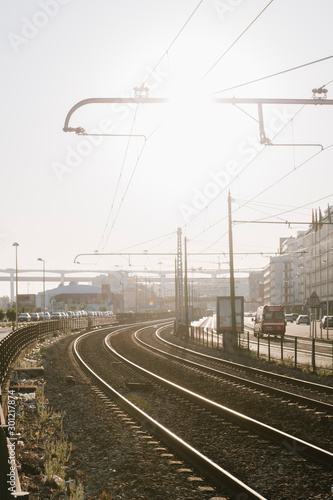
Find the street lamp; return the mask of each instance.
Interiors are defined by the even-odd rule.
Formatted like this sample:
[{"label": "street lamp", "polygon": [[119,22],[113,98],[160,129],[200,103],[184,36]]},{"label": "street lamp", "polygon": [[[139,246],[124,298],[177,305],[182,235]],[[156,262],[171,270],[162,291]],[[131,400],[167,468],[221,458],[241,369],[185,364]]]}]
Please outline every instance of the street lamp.
[{"label": "street lamp", "polygon": [[17,255],[17,247],[20,245],[16,242],[11,245],[15,247],[16,263],[16,329],[18,329],[18,274]]},{"label": "street lamp", "polygon": [[41,258],[36,259],[43,262],[43,320],[47,319],[45,317],[45,260]]}]

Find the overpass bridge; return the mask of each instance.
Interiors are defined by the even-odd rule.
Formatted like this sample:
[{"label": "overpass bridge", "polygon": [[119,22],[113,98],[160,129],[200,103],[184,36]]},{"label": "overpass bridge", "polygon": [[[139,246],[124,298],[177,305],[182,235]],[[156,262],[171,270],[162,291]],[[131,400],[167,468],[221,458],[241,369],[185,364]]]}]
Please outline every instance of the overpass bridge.
[{"label": "overpass bridge", "polygon": [[[149,279],[149,283],[159,283],[163,291],[166,282],[173,283],[175,279],[174,275],[175,273],[174,269],[167,270],[155,269],[133,269],[129,270],[114,270],[96,269],[92,270],[88,269],[82,270],[74,269],[63,270],[55,269],[47,269],[45,276],[45,283],[56,283],[64,285],[71,282],[80,283],[92,283],[98,276],[103,275],[107,276],[110,275],[135,275],[141,280]],[[229,278],[229,268],[208,269],[192,267],[188,269],[188,279],[199,286],[207,283],[207,280],[211,280],[212,287],[216,283],[216,279]],[[37,269],[18,269],[18,282],[38,282],[43,283],[43,271],[38,267]],[[16,272],[14,268],[9,268],[5,269],[0,269],[0,282],[10,282],[10,297],[11,301],[15,301],[15,291],[14,291],[16,276]],[[235,272],[242,273],[247,273],[254,270],[235,269]]]}]

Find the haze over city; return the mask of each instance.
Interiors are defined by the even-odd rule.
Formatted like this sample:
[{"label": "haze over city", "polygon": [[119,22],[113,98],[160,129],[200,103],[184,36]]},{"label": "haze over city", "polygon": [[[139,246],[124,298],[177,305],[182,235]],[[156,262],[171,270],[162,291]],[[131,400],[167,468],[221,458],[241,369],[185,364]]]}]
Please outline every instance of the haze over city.
[{"label": "haze over city", "polygon": [[[41,269],[40,257],[45,259],[46,269],[94,268],[108,270],[153,267],[174,268],[174,257],[88,257],[74,265],[74,257],[80,253],[109,252],[176,252],[176,228],[181,227],[188,240],[189,252],[212,252],[221,256],[191,257],[188,266],[215,268],[228,264],[227,197],[229,189],[233,200],[233,219],[239,221],[259,220],[286,221],[291,225],[239,223],[234,224],[235,269],[261,269],[268,263],[269,253],[277,251],[280,237],[293,236],[308,227],[292,221],[311,223],[312,210],[332,204],[331,170],[332,154],[332,107],[326,106],[264,105],[263,109],[265,133],[275,146],[260,144],[257,105],[211,104],[211,97],[312,99],[314,89],[326,88],[328,92],[316,96],[332,98],[333,67],[331,22],[333,7],[329,0],[323,0],[318,4],[305,0],[202,1],[100,1],[96,4],[87,0],[16,1],[1,4],[2,114],[2,217],[0,242],[2,269],[15,267],[14,242],[18,242],[18,268]],[[64,121],[70,108],[82,99],[98,97],[134,97],[133,88],[144,84],[149,90],[148,96],[170,98],[170,104],[140,104],[92,105],[81,108],[71,117],[71,127],[80,126],[95,136],[81,136],[63,131]],[[41,284],[21,285],[21,293],[41,292]],[[1,283],[0,295],[9,295],[9,283]],[[120,134],[112,137],[100,134]]]}]

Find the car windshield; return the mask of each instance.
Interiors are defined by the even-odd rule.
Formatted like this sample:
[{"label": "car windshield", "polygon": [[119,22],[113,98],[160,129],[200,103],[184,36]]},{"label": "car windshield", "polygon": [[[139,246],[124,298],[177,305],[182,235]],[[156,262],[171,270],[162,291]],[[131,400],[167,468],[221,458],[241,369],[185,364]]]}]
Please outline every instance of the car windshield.
[{"label": "car windshield", "polygon": [[266,311],[265,314],[265,319],[268,320],[274,319],[279,320],[283,319],[283,312],[281,311]]}]

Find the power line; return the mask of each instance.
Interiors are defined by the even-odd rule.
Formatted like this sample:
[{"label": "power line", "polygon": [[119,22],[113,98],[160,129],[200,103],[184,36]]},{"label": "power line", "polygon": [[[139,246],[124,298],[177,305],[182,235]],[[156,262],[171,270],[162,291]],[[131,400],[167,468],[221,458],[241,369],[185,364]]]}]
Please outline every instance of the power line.
[{"label": "power line", "polygon": [[[237,208],[234,213],[250,203],[255,199],[276,185],[292,173],[297,169],[301,167],[316,156],[326,150],[332,147],[333,147],[333,142],[331,145],[316,153],[312,156],[303,162],[297,167],[285,175],[256,195],[250,200],[249,200],[240,207]],[[221,222],[227,218],[227,216],[224,216],[224,217],[215,222],[214,224],[197,235],[193,238],[191,239],[194,239]],[[204,250],[204,251],[216,244],[219,241],[229,233],[227,231],[225,234]]]},{"label": "power line", "polygon": [[176,234],[176,231],[174,231],[164,235],[150,239],[140,243],[130,246],[120,250],[122,252],[123,252],[132,248],[146,244],[163,238],[169,237]]},{"label": "power line", "polygon": [[224,52],[211,67],[204,75],[201,79],[201,82],[209,73],[220,61],[231,49],[242,37],[263,13],[272,3],[275,0],[271,0],[266,6],[255,18],[246,28],[236,39]]},{"label": "power line", "polygon": [[[103,233],[99,244],[98,249],[102,243],[104,236],[106,233],[110,218],[113,211],[114,205],[120,184],[128,152],[132,134],[135,122],[138,109],[138,105],[137,103],[134,116],[130,131],[122,163],[120,172],[119,174],[117,183],[113,198],[107,219]],[[106,240],[102,249],[103,250],[104,249],[107,242],[107,240]]]},{"label": "power line", "polygon": [[[289,72],[308,66],[333,58],[333,55],[323,58],[307,63],[287,69],[279,72],[262,77],[246,82],[214,92],[212,95],[213,95],[231,90],[255,83],[261,81]],[[325,84],[322,86],[324,87],[333,82],[333,79],[332,81]]]},{"label": "power line", "polygon": [[[195,214],[183,227],[184,228],[191,223],[205,210],[228,188],[229,188],[235,179],[231,179],[229,183],[213,198],[209,202],[209,203]],[[246,165],[244,167],[238,175],[237,173],[237,178],[244,173],[244,171],[267,149],[263,147],[250,162]],[[281,133],[298,114],[304,109],[305,105],[303,105],[293,116],[275,135],[273,138],[273,140]],[[226,216],[217,222],[213,224],[210,228],[215,226],[216,224],[220,222],[226,218]],[[198,236],[206,231],[203,231],[196,236]]]},{"label": "power line", "polygon": [[[312,205],[312,206],[328,198],[333,196],[333,192],[332,194],[326,196],[312,201],[312,202],[299,206],[293,208],[277,214],[273,215],[260,219],[260,220],[264,220],[270,217],[278,217],[287,213],[294,212],[295,212],[295,210],[301,209]],[[252,202],[252,199],[251,201],[247,201],[247,204]],[[238,200],[241,201],[243,200]]]},{"label": "power line", "polygon": [[107,236],[106,241],[103,248],[104,249],[107,242],[109,238],[117,220],[123,203],[130,185],[133,178],[139,162],[146,144],[146,141],[145,141],[138,156],[135,164],[130,178],[127,184],[125,191],[123,195],[119,206],[116,214],[109,232]]},{"label": "power line", "polygon": [[[171,43],[161,57],[149,74],[147,76],[142,85],[143,87],[147,81],[176,41],[191,19],[197,10],[204,0],[200,0],[200,1],[183,26],[174,38]],[[129,137],[121,169],[113,199],[101,240],[98,246],[99,247],[102,243],[113,209],[115,201],[123,171],[129,147],[131,137]],[[112,225],[105,242],[103,248],[104,249],[106,245],[116,221],[121,207],[130,184],[136,169],[146,143],[147,138],[144,144],[139,155],[123,197]],[[133,128],[135,123],[136,115],[138,109],[138,105],[137,105],[131,129],[130,135],[132,135]],[[156,127],[156,128],[150,135],[148,139],[159,129],[162,123]]]},{"label": "power line", "polygon": [[280,182],[290,175],[290,174],[294,172],[303,166],[312,159],[320,154],[324,151],[333,147],[333,142],[332,144],[324,148],[313,155],[289,172],[273,183],[262,191],[256,195],[250,200],[237,209],[238,211],[241,207],[242,208],[255,199],[260,196],[273,187],[274,187]]},{"label": "power line", "polygon": [[171,43],[165,51],[157,63],[145,79],[143,83],[142,84],[144,87],[149,78],[150,77],[161,62],[165,56],[169,51],[178,38],[189,22],[197,10],[203,2],[205,0],[200,0],[200,1],[185,23],[177,34],[174,38]]},{"label": "power line", "polygon": [[[325,148],[324,148],[313,155],[288,173],[283,176],[272,184],[256,195],[250,200],[249,200],[240,207],[239,207],[234,211],[236,212],[242,208],[250,203],[258,197],[276,185],[296,170],[301,167],[316,156],[324,151],[333,147],[333,143]],[[227,216],[224,216],[209,227],[200,232],[196,236],[191,239],[192,240],[196,238],[205,232],[218,224],[227,218]],[[203,251],[205,251],[213,246],[228,234],[227,232],[217,240]],[[255,160],[260,153],[254,158]]]}]

